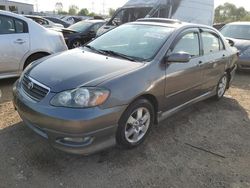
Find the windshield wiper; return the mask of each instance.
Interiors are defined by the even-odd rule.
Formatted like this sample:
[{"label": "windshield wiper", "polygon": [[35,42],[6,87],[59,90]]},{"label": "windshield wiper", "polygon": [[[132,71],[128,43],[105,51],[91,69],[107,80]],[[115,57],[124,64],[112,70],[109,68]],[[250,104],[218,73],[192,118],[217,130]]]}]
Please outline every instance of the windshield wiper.
[{"label": "windshield wiper", "polygon": [[85,45],[87,46],[83,46],[90,49],[100,54],[106,55],[106,53],[101,50],[99,50],[89,45]]},{"label": "windshield wiper", "polygon": [[110,55],[120,57],[127,60],[132,61],[134,61],[135,63],[136,59],[136,58],[131,57],[121,53],[110,50],[100,50],[100,51]]}]

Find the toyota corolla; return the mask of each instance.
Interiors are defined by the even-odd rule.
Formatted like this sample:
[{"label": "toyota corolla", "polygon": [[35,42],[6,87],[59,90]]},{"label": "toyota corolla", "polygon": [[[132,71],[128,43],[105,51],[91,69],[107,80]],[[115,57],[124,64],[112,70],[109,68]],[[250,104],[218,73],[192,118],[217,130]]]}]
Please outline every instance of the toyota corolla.
[{"label": "toyota corolla", "polygon": [[212,97],[216,99],[222,98],[225,92],[229,87],[236,69],[237,51],[228,44],[220,33],[210,27],[199,25],[183,23],[179,21],[164,19],[153,19],[140,20],[120,26],[96,39],[83,47],[44,58],[34,62],[28,66],[13,88],[14,98],[14,104],[25,124],[38,134],[47,139],[55,147],[67,152],[86,155],[116,145],[126,148],[132,148],[142,143],[154,125],[190,104]]}]

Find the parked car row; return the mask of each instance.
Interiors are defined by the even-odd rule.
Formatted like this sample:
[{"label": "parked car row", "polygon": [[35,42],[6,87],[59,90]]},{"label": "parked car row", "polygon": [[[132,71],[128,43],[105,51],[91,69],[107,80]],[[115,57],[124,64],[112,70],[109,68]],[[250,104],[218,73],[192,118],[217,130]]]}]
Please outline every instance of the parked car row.
[{"label": "parked car row", "polygon": [[26,67],[32,62],[40,58],[56,53],[64,51],[68,49],[63,36],[62,33],[47,29],[36,23],[30,19],[23,16],[8,12],[4,11],[0,11],[0,62],[0,78],[14,77],[19,76]]},{"label": "parked car row", "polygon": [[68,23],[60,19],[51,17],[45,17],[30,15],[26,15],[25,17],[29,18],[46,28],[49,28],[63,33],[64,38],[67,45],[69,49],[71,49],[82,46],[88,42],[92,39],[96,37],[96,34],[99,28],[103,26],[105,24],[105,20],[101,19],[93,19],[80,21],[80,19],[76,21],[77,23],[71,25]]}]

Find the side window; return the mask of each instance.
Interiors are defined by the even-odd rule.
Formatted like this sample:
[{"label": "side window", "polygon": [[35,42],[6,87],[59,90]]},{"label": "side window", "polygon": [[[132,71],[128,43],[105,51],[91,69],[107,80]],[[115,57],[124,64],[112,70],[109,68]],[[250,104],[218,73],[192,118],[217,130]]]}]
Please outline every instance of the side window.
[{"label": "side window", "polygon": [[204,54],[205,55],[213,53],[220,51],[220,39],[215,35],[209,32],[202,32],[201,34],[203,42],[203,46]]},{"label": "side window", "polygon": [[36,20],[37,24],[38,22],[39,24],[44,26],[49,25],[48,21],[43,19],[37,18]]},{"label": "side window", "polygon": [[25,22],[18,19],[13,18],[5,16],[1,16],[0,14],[0,35],[3,34],[7,34],[24,33],[28,33],[28,27],[26,22],[25,24]]},{"label": "side window", "polygon": [[172,49],[172,53],[177,53],[184,52],[188,53],[193,57],[198,56],[200,55],[200,51],[199,38],[198,33],[194,32],[186,34],[177,42],[177,43],[173,50]]},{"label": "side window", "polygon": [[19,20],[15,20],[16,32],[17,33],[23,33],[27,32],[25,31],[25,27],[24,22],[23,22]]},{"label": "side window", "polygon": [[14,20],[12,18],[3,16],[0,16],[0,34],[10,34],[15,33],[15,29]]},{"label": "side window", "polygon": [[0,10],[6,10],[6,9],[5,5],[0,5]]}]

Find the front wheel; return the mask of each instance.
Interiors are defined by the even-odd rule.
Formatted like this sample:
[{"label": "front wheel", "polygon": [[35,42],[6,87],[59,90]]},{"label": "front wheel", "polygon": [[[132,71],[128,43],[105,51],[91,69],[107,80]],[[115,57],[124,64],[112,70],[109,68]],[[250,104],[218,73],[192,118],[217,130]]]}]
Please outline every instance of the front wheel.
[{"label": "front wheel", "polygon": [[223,97],[226,91],[228,84],[229,79],[228,81],[228,75],[225,73],[220,79],[217,86],[216,92],[215,99],[219,100],[220,99]]},{"label": "front wheel", "polygon": [[116,140],[118,145],[124,148],[132,148],[142,143],[149,132],[154,120],[154,109],[152,105],[148,100],[144,99],[139,99],[130,105],[126,111],[125,111],[120,120],[116,135]]}]

